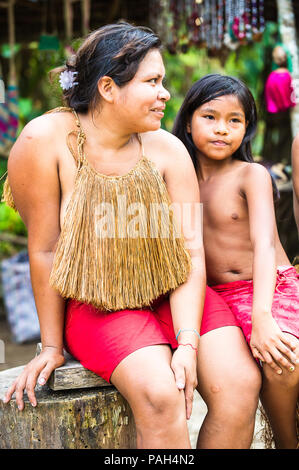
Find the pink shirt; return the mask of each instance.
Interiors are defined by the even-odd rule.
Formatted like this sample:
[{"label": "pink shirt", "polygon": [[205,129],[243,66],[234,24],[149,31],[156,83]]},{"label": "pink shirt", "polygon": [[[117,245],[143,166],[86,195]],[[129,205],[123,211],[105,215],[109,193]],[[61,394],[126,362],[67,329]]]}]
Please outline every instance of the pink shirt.
[{"label": "pink shirt", "polygon": [[266,82],[265,91],[265,98],[267,111],[271,113],[275,113],[286,110],[291,107],[293,107],[297,104],[294,101],[295,94],[293,91],[291,74],[287,71],[272,71],[268,77]]}]

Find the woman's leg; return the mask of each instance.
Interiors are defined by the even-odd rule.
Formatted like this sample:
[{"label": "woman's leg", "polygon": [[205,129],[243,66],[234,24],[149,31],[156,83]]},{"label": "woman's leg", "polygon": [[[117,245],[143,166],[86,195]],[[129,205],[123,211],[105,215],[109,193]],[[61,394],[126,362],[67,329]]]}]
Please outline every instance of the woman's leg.
[{"label": "woman's leg", "polygon": [[169,345],[155,345],[139,349],[131,354],[121,361],[112,374],[111,381],[129,403],[134,416],[137,432],[137,447],[152,449],[174,449],[191,448],[186,417],[184,392],[177,389],[172,371],[170,367],[172,355]]},{"label": "woman's leg", "polygon": [[[283,373],[279,375],[270,367],[265,363],[263,366],[263,381],[261,393],[261,401],[272,428],[275,444],[277,448],[286,449],[296,448],[298,444],[296,426],[296,405],[299,398],[299,366],[296,366],[293,372],[283,369]],[[297,347],[296,352],[298,358],[299,356],[299,341],[297,338]],[[294,341],[294,336],[291,337]]]},{"label": "woman's leg", "polygon": [[199,344],[198,377],[198,390],[208,407],[208,411],[199,433],[197,447],[209,449],[225,448],[229,449],[250,448],[253,436],[256,412],[261,382],[261,375],[257,363],[253,358],[247,345],[241,329],[235,326],[227,326],[215,329],[201,336]]}]

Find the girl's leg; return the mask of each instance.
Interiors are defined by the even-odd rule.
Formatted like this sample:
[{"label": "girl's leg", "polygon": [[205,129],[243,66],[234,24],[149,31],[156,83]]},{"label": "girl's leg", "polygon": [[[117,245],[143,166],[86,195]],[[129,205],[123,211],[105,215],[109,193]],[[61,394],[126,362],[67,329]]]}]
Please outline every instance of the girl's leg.
[{"label": "girl's leg", "polygon": [[197,447],[209,449],[222,448],[232,449],[243,448],[250,448],[253,436],[256,412],[261,382],[261,375],[257,363],[253,358],[247,345],[241,329],[235,326],[227,326],[210,331],[202,336],[199,343],[198,378],[198,390],[207,405],[208,411],[199,433]]},{"label": "girl's leg", "polygon": [[[296,425],[296,420],[299,420],[296,416],[296,405],[299,398],[299,366],[296,366],[293,372],[283,369],[281,376],[274,372],[272,368],[264,364],[263,367],[263,380],[261,394],[261,401],[270,423],[272,430],[276,447],[282,449],[287,449],[296,448],[298,444]],[[297,340],[298,345],[296,351],[297,357],[299,357],[299,340]]]},{"label": "girl's leg", "polygon": [[142,348],[134,352],[121,361],[112,374],[111,381],[129,403],[134,416],[137,432],[137,447],[152,449],[174,449],[191,448],[186,417],[184,392],[177,389],[172,371],[170,367],[172,355],[169,345],[156,345]]}]

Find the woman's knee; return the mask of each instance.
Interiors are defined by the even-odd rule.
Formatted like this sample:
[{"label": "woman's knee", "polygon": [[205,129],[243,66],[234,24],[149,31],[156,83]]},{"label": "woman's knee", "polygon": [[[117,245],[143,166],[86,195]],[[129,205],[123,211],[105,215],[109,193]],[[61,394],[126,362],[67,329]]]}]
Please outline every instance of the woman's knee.
[{"label": "woman's knee", "polygon": [[138,408],[144,409],[143,414],[144,416],[146,412],[152,418],[158,417],[156,418],[160,420],[164,417],[169,420],[173,419],[177,419],[185,414],[184,397],[184,393],[179,391],[175,385],[174,381],[161,380],[158,387],[153,387],[151,383],[145,382],[139,388],[136,394],[136,401],[138,401]]},{"label": "woman's knee", "polygon": [[133,413],[136,426],[138,447],[161,448],[158,446],[168,446],[176,446],[186,448],[190,447],[186,417],[185,407],[184,392],[177,389],[173,372],[170,366],[171,360],[171,352],[166,346],[160,345],[137,351],[125,360],[115,372],[111,379],[112,382],[128,402]]},{"label": "woman's knee", "polygon": [[165,416],[177,416],[184,411],[184,393],[179,391],[176,386],[173,372],[170,366],[171,354],[167,347],[159,345],[137,351],[127,358],[112,377],[112,381],[128,402],[136,418],[140,416],[143,419],[153,419],[160,416],[160,420]]},{"label": "woman's knee", "polygon": [[155,388],[146,382],[142,387],[138,388],[134,402],[131,406],[136,426],[137,436],[137,440],[139,447],[148,446],[163,446],[160,448],[182,448],[189,448],[190,444],[189,439],[185,407],[184,392],[179,390],[174,386],[169,386],[169,383],[161,381],[160,386]]}]

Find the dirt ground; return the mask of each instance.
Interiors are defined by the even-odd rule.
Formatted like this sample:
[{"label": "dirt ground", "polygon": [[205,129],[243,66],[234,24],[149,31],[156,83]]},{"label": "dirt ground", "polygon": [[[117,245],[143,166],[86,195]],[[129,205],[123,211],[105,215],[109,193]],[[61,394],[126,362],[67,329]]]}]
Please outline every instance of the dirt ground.
[{"label": "dirt ground", "polygon": [[17,344],[12,341],[11,333],[8,324],[4,315],[0,315],[0,338],[4,343],[4,363],[0,362],[0,371],[19,366],[25,364],[31,360],[35,356],[36,345],[38,341],[22,344]]}]

